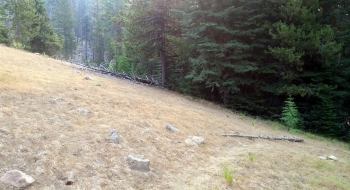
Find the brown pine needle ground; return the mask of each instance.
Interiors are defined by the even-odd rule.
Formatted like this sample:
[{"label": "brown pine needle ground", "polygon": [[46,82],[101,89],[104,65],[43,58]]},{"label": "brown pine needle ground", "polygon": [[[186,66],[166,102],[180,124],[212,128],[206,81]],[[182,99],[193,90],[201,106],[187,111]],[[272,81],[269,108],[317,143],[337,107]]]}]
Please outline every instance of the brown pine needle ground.
[{"label": "brown pine needle ground", "polygon": [[[272,127],[273,123],[243,116],[204,101],[193,100],[188,97],[156,87],[147,87],[111,77],[76,70],[68,63],[29,53],[0,46],[0,177],[8,170],[19,169],[37,180],[28,189],[32,190],[71,189],[161,189],[298,189],[350,189],[350,154],[345,144],[321,140],[310,139],[303,135],[305,143],[299,143],[258,139],[253,140],[233,137],[222,137],[222,133],[262,134],[280,136],[295,136],[279,128]],[[142,155],[151,160],[151,170],[148,174],[129,170],[126,161],[128,155]],[[188,147],[184,142],[186,136],[201,135],[206,139],[206,145],[199,147]],[[110,129],[116,129],[123,139],[121,145],[108,143]],[[227,165],[233,169],[233,183],[228,185],[224,177],[224,169]],[[167,122],[181,130],[178,134],[171,134],[165,129]],[[340,161],[320,160],[319,155],[335,155]],[[10,186],[0,183],[0,189],[16,189]],[[90,111],[87,116],[79,112],[79,107]],[[67,178],[72,178],[73,183],[67,183]],[[88,75],[94,80],[84,80]]]}]

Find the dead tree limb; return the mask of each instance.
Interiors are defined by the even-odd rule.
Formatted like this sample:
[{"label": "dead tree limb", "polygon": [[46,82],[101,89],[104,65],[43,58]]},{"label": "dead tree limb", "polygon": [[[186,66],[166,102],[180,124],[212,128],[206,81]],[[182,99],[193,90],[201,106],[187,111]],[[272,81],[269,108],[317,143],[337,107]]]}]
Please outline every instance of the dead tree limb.
[{"label": "dead tree limb", "polygon": [[261,135],[263,134],[259,135],[250,135],[234,134],[222,134],[222,136],[227,136],[238,137],[251,138],[249,139],[254,138],[268,139],[273,140],[286,140],[294,142],[303,142],[304,140],[298,137],[279,136],[273,136]]}]

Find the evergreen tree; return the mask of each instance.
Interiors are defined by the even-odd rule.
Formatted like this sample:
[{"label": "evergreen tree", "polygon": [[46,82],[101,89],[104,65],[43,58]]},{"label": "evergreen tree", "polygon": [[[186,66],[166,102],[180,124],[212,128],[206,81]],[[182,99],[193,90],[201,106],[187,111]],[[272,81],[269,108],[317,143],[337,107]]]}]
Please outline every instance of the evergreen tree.
[{"label": "evergreen tree", "polygon": [[[123,25],[126,30],[126,34],[124,40],[128,55],[132,59],[136,62],[141,62],[144,67],[146,63],[151,66],[151,76],[160,64],[161,70],[161,85],[165,85],[167,76],[166,73],[169,62],[169,53],[172,49],[170,43],[171,36],[176,36],[180,34],[179,26],[170,10],[175,7],[175,0],[168,1],[156,0],[147,1],[137,0],[130,2],[127,6],[127,10],[124,12],[122,21]],[[135,52],[137,56],[133,56]]]},{"label": "evergreen tree", "polygon": [[6,19],[6,16],[4,7],[4,3],[2,2],[0,2],[0,44],[9,44],[10,40],[9,39],[9,30],[5,23]]},{"label": "evergreen tree", "polygon": [[263,24],[264,16],[261,10],[260,1],[254,1],[232,0],[224,1],[216,0],[214,1],[194,1],[191,7],[182,23],[185,27],[187,37],[192,45],[193,53],[190,59],[192,68],[191,72],[188,76],[194,83],[201,87],[203,93],[210,94],[209,98],[222,102],[234,109],[247,109],[251,111],[255,110],[259,104],[255,101],[260,94],[260,91],[257,85],[261,82],[257,75],[260,61],[263,59],[265,41]]},{"label": "evergreen tree", "polygon": [[62,46],[61,41],[50,24],[50,20],[47,14],[46,10],[44,6],[44,2],[40,0],[34,0],[37,14],[40,15],[38,24],[40,29],[37,35],[33,37],[33,38],[30,43],[31,49],[31,51],[40,53],[44,53],[50,56],[56,55],[59,53]]},{"label": "evergreen tree", "polygon": [[71,58],[76,48],[76,38],[74,33],[74,29],[75,25],[73,14],[73,8],[70,0],[62,0],[58,1],[54,0],[48,0],[48,4],[52,7],[52,23],[56,32],[63,40],[62,54],[65,60],[66,59],[67,60]]},{"label": "evergreen tree", "polygon": [[40,15],[36,11],[35,2],[32,0],[5,0],[5,7],[8,12],[9,16],[9,21],[11,24],[11,28],[14,42],[13,43],[14,46],[22,47],[28,50],[30,49],[30,43],[31,39],[39,33],[40,27]]},{"label": "evergreen tree", "polygon": [[302,128],[301,127],[301,119],[300,114],[295,103],[293,99],[290,95],[285,102],[282,113],[282,117],[280,118],[286,126],[290,129]]},{"label": "evergreen tree", "polygon": [[[335,134],[331,131],[337,127],[337,115],[333,115],[335,110],[334,105],[334,101],[338,98],[342,98],[343,94],[342,90],[337,89],[338,82],[342,80],[337,80],[335,69],[337,68],[337,61],[334,59],[338,54],[341,48],[340,44],[336,43],[334,33],[332,29],[329,25],[322,25],[316,19],[320,17],[318,0],[311,1],[292,0],[278,1],[270,0],[271,16],[279,15],[278,19],[280,20],[272,24],[270,34],[274,40],[269,50],[274,61],[267,66],[278,75],[275,85],[279,94],[291,94],[295,96],[299,96],[297,104],[302,108],[302,113],[306,128],[311,131],[326,134]],[[328,93],[334,94],[330,97]]]}]

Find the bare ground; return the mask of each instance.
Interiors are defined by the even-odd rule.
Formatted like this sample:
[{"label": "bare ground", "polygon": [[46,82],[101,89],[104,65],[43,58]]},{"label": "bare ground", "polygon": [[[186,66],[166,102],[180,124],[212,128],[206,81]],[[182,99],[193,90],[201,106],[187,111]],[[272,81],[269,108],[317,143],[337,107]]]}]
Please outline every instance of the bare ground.
[{"label": "bare ground", "polygon": [[[294,136],[283,130],[275,127],[273,123],[243,116],[207,102],[198,100],[156,87],[149,87],[110,77],[76,70],[68,63],[0,46],[0,177],[8,170],[18,169],[37,179],[28,189],[32,190],[43,189],[112,189],[263,189],[350,189],[350,156],[345,144],[322,140],[309,139],[304,135],[305,143],[295,143],[287,141],[254,140],[221,136],[222,133],[234,133]],[[142,155],[151,160],[151,171],[147,173],[133,171],[128,168],[126,160],[128,155]],[[206,141],[205,145],[197,147],[186,146],[184,142],[185,138],[193,135],[202,135]],[[224,165],[231,165],[234,172],[234,183],[227,184],[223,176]],[[120,144],[108,143],[110,129],[116,129],[124,141]],[[177,134],[169,133],[165,128],[166,123],[174,125],[181,131]],[[318,159],[320,155],[332,155],[339,157],[337,162]],[[0,189],[17,189],[8,185],[0,183]],[[86,116],[79,112],[79,107],[90,111]],[[70,179],[75,183],[69,185],[65,183]],[[88,75],[94,80],[84,80]]]}]

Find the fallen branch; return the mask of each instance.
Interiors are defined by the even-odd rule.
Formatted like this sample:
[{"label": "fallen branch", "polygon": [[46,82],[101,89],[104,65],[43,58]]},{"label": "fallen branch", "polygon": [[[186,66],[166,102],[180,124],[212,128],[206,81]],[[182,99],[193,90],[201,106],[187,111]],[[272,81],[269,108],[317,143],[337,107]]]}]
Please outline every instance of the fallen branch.
[{"label": "fallen branch", "polygon": [[280,136],[274,136],[258,135],[250,135],[234,134],[222,134],[222,136],[229,136],[236,137],[253,138],[269,139],[272,140],[286,140],[294,142],[303,142],[304,140],[300,138],[296,137]]}]

